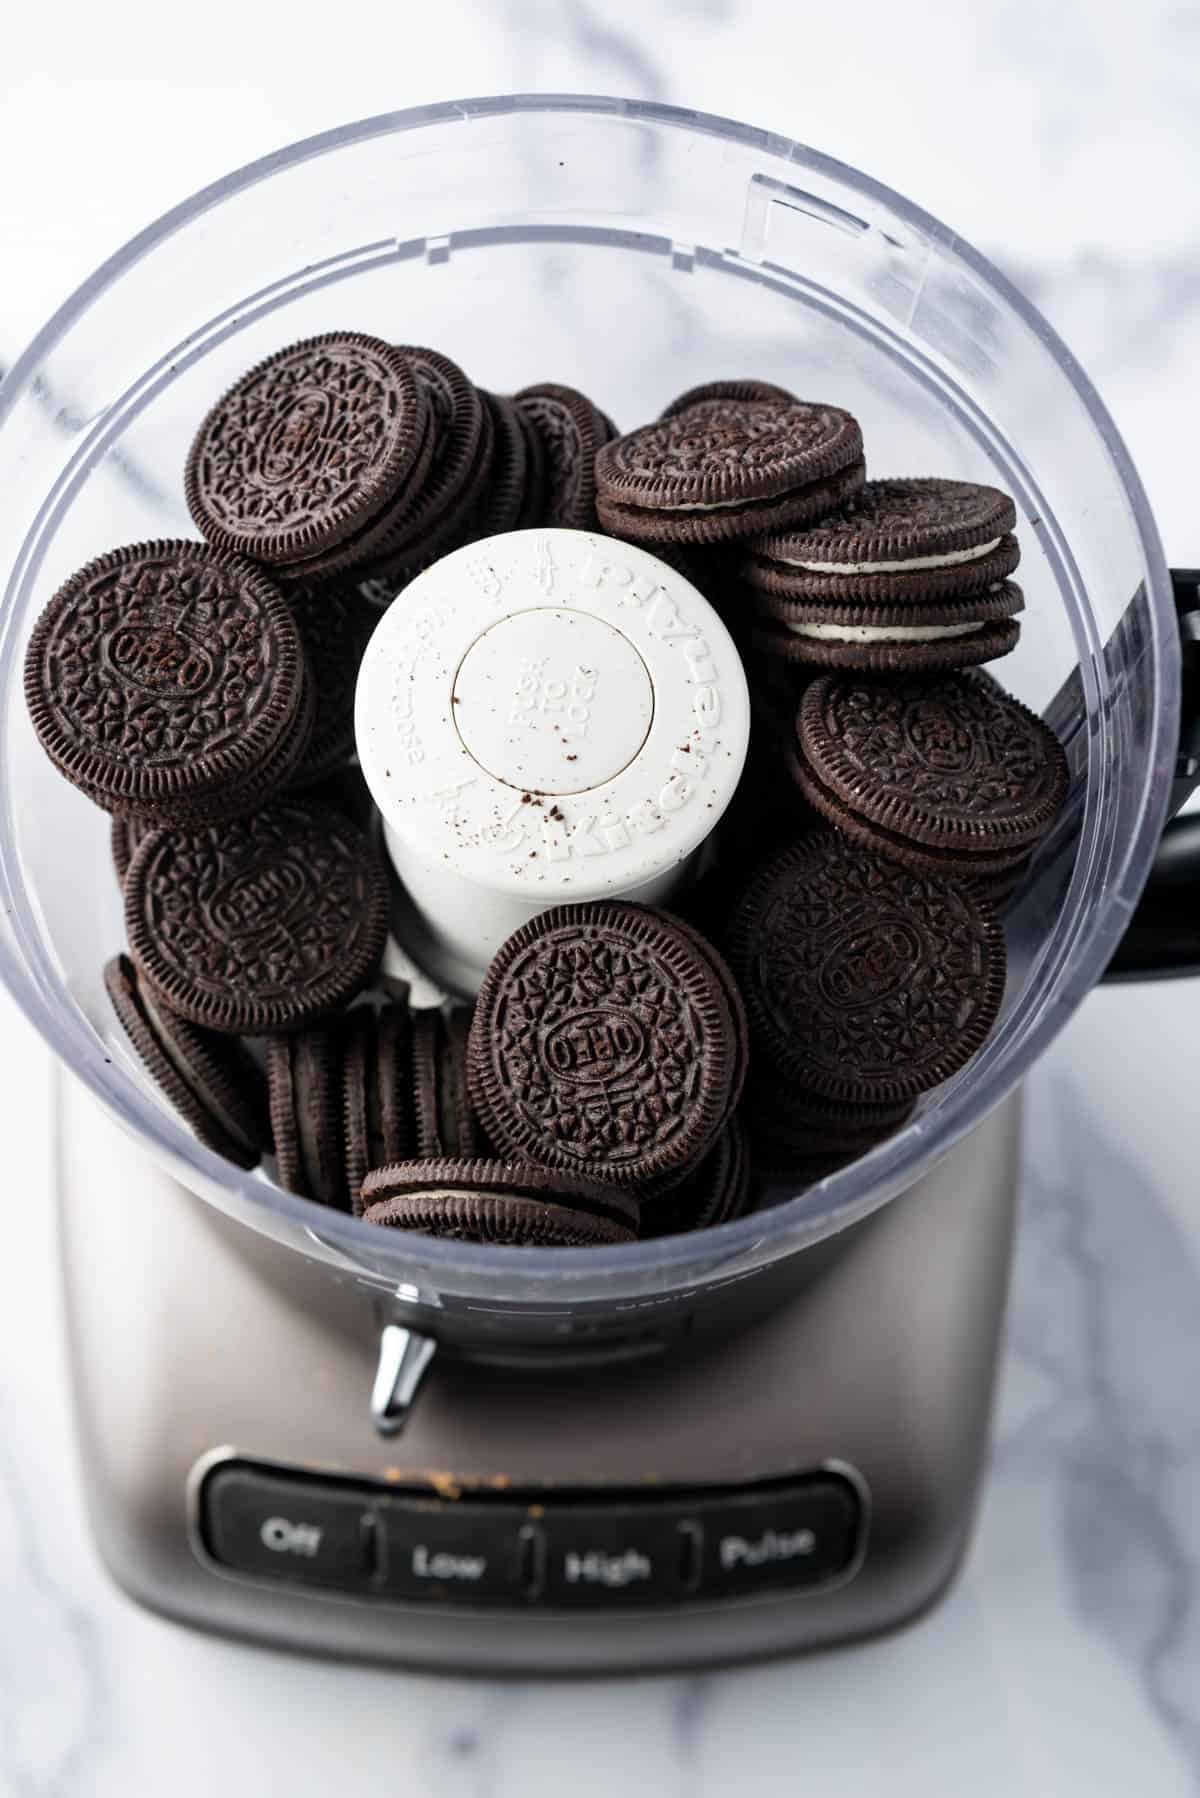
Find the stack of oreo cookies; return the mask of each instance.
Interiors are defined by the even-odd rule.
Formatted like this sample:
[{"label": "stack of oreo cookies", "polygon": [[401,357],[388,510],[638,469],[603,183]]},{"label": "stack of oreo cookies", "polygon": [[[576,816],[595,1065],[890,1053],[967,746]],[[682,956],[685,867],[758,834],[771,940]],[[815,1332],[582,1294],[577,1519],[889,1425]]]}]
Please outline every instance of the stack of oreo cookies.
[{"label": "stack of oreo cookies", "polygon": [[357,332],[309,338],[266,359],[231,387],[208,413],[192,445],[186,472],[187,501],[197,527],[208,541],[235,550],[268,568],[282,586],[311,585],[337,574],[355,577],[368,599],[385,606],[416,574],[453,548],[494,533],[541,524],[583,529],[596,528],[595,465],[598,449],[617,434],[611,420],[580,391],[558,384],[534,385],[509,398],[479,390],[451,358],[423,346],[395,346]]},{"label": "stack of oreo cookies", "polygon": [[807,1183],[874,1146],[906,1122],[914,1100],[958,1071],[983,1044],[999,1011],[1005,985],[1005,941],[993,907],[975,885],[919,872],[865,851],[833,829],[809,831],[754,872],[733,908],[729,924],[730,956],[749,1011],[754,1071],[748,1108],[755,1166],[763,1178]]},{"label": "stack of oreo cookies", "polygon": [[[981,669],[1018,641],[1013,502],[994,488],[944,479],[867,480],[861,428],[846,410],[757,380],[715,381],[685,392],[654,422],[624,435],[577,389],[545,382],[506,396],[481,390],[441,352],[346,331],[294,343],[249,370],[202,419],[186,462],[185,497],[202,538],[116,549],[71,577],[46,608],[29,642],[25,685],[34,728],[56,767],[108,813],[129,945],[104,972],[115,1015],[146,1069],[208,1147],[246,1169],[272,1154],[277,1180],[292,1192],[387,1228],[509,1246],[613,1245],[726,1223],[751,1209],[773,1182],[793,1192],[901,1128],[920,1096],[957,1073],[988,1037],[1005,989],[1002,905],[1062,806],[1068,771],[1056,738]],[[390,900],[371,801],[354,763],[353,686],[377,612],[438,556],[475,538],[542,525],[605,531],[643,544],[694,581],[728,621],[750,675],[754,722],[747,773],[684,918],[616,901],[546,911],[502,945],[474,1005],[419,1009],[381,971]]]},{"label": "stack of oreo cookies", "polygon": [[862,433],[856,420],[839,406],[801,401],[777,389],[748,381],[697,388],[674,403],[659,420],[606,444],[596,460],[599,518],[605,530],[652,548],[659,544],[693,546],[724,543],[819,518],[860,489],[865,478]]},{"label": "stack of oreo cookies", "polygon": [[466,1066],[470,1103],[495,1157],[482,1161],[463,1151],[435,1161],[400,1160],[370,1173],[363,1184],[364,1215],[373,1223],[471,1240],[556,1244],[614,1243],[725,1220],[742,1212],[749,1198],[748,1165],[740,1129],[733,1124],[746,1076],[746,1018],[736,984],[718,952],[683,921],[634,904],[597,903],[551,909],[520,929],[498,950],[481,989],[471,1024]]},{"label": "stack of oreo cookies", "polygon": [[1014,502],[992,486],[945,479],[874,479],[826,517],[802,527],[760,534],[749,540],[742,570],[760,616],[754,639],[758,650],[790,667],[851,669],[882,674],[928,674],[982,664],[1010,653],[1019,637],[1023,592],[1010,578],[1019,561]]},{"label": "stack of oreo cookies", "polygon": [[868,849],[917,871],[977,883],[996,896],[1005,897],[1061,808],[1070,778],[1063,747],[1046,725],[982,671],[965,670],[930,681],[911,677],[883,681],[852,673],[821,675],[806,688],[796,714],[788,761],[797,786],[810,805],[836,827]]},{"label": "stack of oreo cookies", "polygon": [[448,1157],[477,1157],[487,1149],[468,1096],[466,1073],[467,1009],[412,1011],[405,1000],[376,1007],[361,1004],[344,1015],[267,1040],[266,1059],[273,1137],[281,1183],[292,1191],[331,1207],[361,1215],[363,1182],[372,1170],[407,1161],[436,1162]]},{"label": "stack of oreo cookies", "polygon": [[[997,919],[1062,805],[1068,783],[1065,756],[1054,734],[979,669],[1015,648],[1024,596],[1011,578],[1019,561],[1013,501],[993,486],[936,478],[866,480],[861,432],[848,414],[751,379],[693,388],[670,404],[658,421],[610,444],[597,459],[600,520],[614,533],[686,559],[684,570],[719,607],[744,653],[754,715],[746,777],[720,831],[720,853],[688,903],[690,916],[727,945],[750,1015],[753,1068],[746,1104],[753,1168],[764,1179],[806,1183],[880,1142],[905,1122],[918,1096],[951,1075],[981,1046],[1004,991],[1005,944]],[[748,858],[760,864],[748,882],[737,874]]]},{"label": "stack of oreo cookies", "polygon": [[299,621],[273,582],[240,555],[189,541],[131,545],[106,554],[80,570],[55,595],[35,625],[25,659],[25,696],[37,736],[59,771],[113,816],[143,825],[194,825],[251,812],[300,778],[312,741],[318,698]]}]

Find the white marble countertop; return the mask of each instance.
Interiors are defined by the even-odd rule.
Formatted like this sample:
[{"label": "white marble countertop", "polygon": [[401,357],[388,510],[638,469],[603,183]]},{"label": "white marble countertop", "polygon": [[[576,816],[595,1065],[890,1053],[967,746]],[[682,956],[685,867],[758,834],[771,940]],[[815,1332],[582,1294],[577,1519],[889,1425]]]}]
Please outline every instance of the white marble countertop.
[{"label": "white marble countertop", "polygon": [[[8,1169],[6,1253],[0,1259],[0,1794],[127,1795],[169,1786],[174,1798],[280,1789],[298,1798],[337,1789],[444,1798],[614,1794],[919,1792],[1183,1795],[1200,1790],[1200,1228],[1193,1142],[1197,984],[1182,983],[1094,994],[1030,1081],[1024,1205],[993,1463],[977,1537],[961,1578],[942,1607],[906,1633],[835,1654],[698,1677],[548,1684],[424,1678],[299,1660],[192,1635],[139,1611],[107,1582],[87,1536],[76,1486],[54,1259],[46,1056],[8,1002],[0,1001]],[[1200,399],[1200,214],[1197,8],[1146,0],[1134,18],[1114,0],[995,1],[909,13],[878,0],[809,16],[779,0],[649,0],[626,10],[579,0],[443,0],[432,23],[342,0],[335,31],[213,0],[198,38],[140,0],[61,19],[32,8],[8,24],[0,93],[0,231],[7,277],[0,292],[0,363],[9,357],[69,287],[142,222],[228,166],[339,119],[455,94],[533,88],[589,89],[666,98],[775,126],[881,175],[1000,258],[1046,309],[1100,385],[1141,466],[1173,560],[1200,562],[1192,419]]]}]

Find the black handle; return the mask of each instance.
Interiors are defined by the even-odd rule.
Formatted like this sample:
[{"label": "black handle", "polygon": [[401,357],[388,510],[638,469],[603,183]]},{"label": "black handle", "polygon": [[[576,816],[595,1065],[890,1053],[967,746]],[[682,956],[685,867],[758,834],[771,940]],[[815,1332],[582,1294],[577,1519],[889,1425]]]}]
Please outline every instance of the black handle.
[{"label": "black handle", "polygon": [[[1171,818],[1141,899],[1105,976],[1105,980],[1129,980],[1200,974],[1200,813]],[[1171,570],[1179,624],[1182,678],[1180,736],[1170,810],[1175,814],[1200,783],[1200,569]]]}]

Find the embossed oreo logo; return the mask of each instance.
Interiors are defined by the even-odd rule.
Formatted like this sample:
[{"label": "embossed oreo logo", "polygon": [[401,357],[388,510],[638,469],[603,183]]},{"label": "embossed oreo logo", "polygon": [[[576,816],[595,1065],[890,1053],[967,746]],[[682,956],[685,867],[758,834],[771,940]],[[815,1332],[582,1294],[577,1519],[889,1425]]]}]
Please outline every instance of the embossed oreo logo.
[{"label": "embossed oreo logo", "polygon": [[834,944],[818,973],[819,990],[832,1007],[844,1009],[885,998],[904,984],[921,958],[920,940],[913,926],[905,919],[884,914]]},{"label": "embossed oreo logo", "polygon": [[198,695],[210,685],[215,675],[214,661],[203,647],[170,628],[125,626],[117,630],[107,642],[107,657],[111,666],[126,682],[153,694],[175,694]]},{"label": "embossed oreo logo", "polygon": [[310,892],[310,880],[304,869],[293,860],[277,860],[245,869],[231,879],[210,898],[206,907],[213,930],[226,941],[234,942],[283,925],[302,904],[317,904],[316,895]]},{"label": "embossed oreo logo", "polygon": [[957,774],[967,771],[974,759],[975,745],[972,735],[964,728],[947,717],[944,707],[932,703],[915,705],[907,721],[907,736],[913,751],[930,768],[946,774]]},{"label": "embossed oreo logo", "polygon": [[641,1026],[631,1014],[621,1010],[597,1008],[576,1013],[562,1020],[548,1031],[541,1045],[542,1056],[547,1066],[557,1078],[568,1082],[608,1084],[626,1077],[636,1069],[646,1054],[646,1039]]},{"label": "embossed oreo logo", "polygon": [[268,485],[279,485],[290,481],[306,463],[311,463],[330,422],[332,403],[329,394],[319,391],[301,393],[274,424],[264,443],[260,463],[260,476]]}]

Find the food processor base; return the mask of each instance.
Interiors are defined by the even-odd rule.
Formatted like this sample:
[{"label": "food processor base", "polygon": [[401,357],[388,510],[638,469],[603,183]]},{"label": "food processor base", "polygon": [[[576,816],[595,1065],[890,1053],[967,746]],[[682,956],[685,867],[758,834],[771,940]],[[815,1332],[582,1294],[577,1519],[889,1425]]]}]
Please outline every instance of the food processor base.
[{"label": "food processor base", "polygon": [[136,1600],[182,1622],[295,1649],[460,1672],[632,1672],[720,1663],[858,1638],[911,1620],[945,1590],[965,1551],[984,1457],[1018,1186],[1019,1101],[1014,1094],[921,1182],[845,1236],[843,1249],[806,1282],[800,1257],[795,1295],[750,1326],[716,1343],[680,1339],[662,1356],[541,1370],[436,1355],[403,1436],[381,1438],[368,1407],[379,1343],[378,1295],[350,1269],[341,1275],[233,1222],[170,1179],[73,1082],[61,1081],[57,1194],[83,1485],[100,1551],[113,1577]]}]

